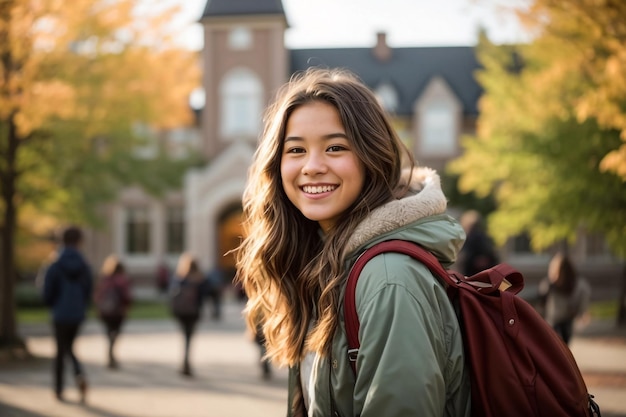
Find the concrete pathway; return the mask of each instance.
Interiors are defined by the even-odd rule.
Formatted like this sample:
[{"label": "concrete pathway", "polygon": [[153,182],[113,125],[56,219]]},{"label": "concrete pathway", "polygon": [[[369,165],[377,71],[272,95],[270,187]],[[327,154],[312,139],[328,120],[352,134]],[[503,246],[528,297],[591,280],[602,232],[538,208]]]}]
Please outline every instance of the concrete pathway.
[{"label": "concrete pathway", "polygon": [[180,417],[278,416],[286,414],[286,370],[275,370],[270,381],[263,381],[257,361],[259,355],[256,345],[247,338],[240,315],[240,305],[234,303],[225,306],[224,319],[220,322],[203,321],[198,333],[192,344],[192,362],[196,376],[190,380],[178,374],[183,352],[183,338],[174,321],[151,322],[141,321],[129,322],[116,347],[121,368],[113,372],[105,367],[106,341],[98,322],[88,322],[75,346],[77,356],[84,362],[90,386],[86,407],[78,404],[78,394],[68,370],[65,396],[68,402],[62,404],[55,399],[51,386],[54,341],[40,325],[24,329],[24,334],[33,334],[27,338],[29,350],[40,359],[27,364],[0,364],[0,417]]},{"label": "concrete pathway", "polygon": [[[214,322],[204,318],[192,347],[192,361],[197,376],[192,379],[183,378],[178,372],[182,356],[183,340],[174,321],[132,321],[128,323],[117,347],[121,369],[112,371],[105,368],[106,341],[98,322],[87,322],[76,345],[76,352],[86,366],[90,387],[87,405],[78,405],[78,393],[71,382],[66,390],[67,403],[59,403],[53,395],[51,386],[54,345],[47,326],[22,326],[22,334],[26,336],[29,348],[39,359],[25,363],[0,363],[0,417],[177,417],[284,416],[286,408],[286,371],[274,369],[273,378],[269,381],[262,380],[258,361],[258,351],[255,344],[246,336],[241,314],[241,305],[231,301],[226,306],[222,322]],[[626,330],[616,331],[611,323],[595,322],[573,338],[571,347],[587,382],[589,390],[601,406],[604,417],[626,417]],[[73,382],[68,370],[68,381]]]},{"label": "concrete pathway", "polygon": [[612,321],[608,322],[593,322],[586,328],[581,331],[572,339],[570,347],[586,382],[589,392],[594,395],[601,408],[603,417],[626,417],[626,328],[617,329]]}]

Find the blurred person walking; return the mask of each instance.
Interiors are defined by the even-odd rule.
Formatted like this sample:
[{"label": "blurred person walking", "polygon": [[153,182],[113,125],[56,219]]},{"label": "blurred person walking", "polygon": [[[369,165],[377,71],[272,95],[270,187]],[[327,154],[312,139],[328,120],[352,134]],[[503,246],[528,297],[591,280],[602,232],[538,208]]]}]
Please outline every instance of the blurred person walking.
[{"label": "blurred person walking", "polygon": [[168,290],[170,275],[170,270],[166,262],[163,259],[158,265],[156,270],[155,277],[155,282],[157,290],[160,294],[166,294]]},{"label": "blurred person walking", "polygon": [[496,265],[499,261],[499,257],[496,251],[494,243],[486,231],[482,217],[476,210],[469,210],[462,215],[459,221],[466,234],[466,240],[459,254],[458,264],[462,273],[467,276],[471,276],[477,273]]},{"label": "blurred person walking", "polygon": [[108,368],[116,370],[119,366],[114,354],[114,347],[132,302],[132,297],[130,289],[130,280],[125,272],[124,266],[118,258],[114,255],[109,255],[104,261],[101,270],[100,278],[97,285],[94,298],[100,320],[104,324],[108,340]]},{"label": "blurred person walking", "polygon": [[87,391],[87,383],[84,368],[74,353],[73,346],[81,325],[85,319],[87,309],[90,303],[93,283],[91,269],[79,250],[83,240],[83,234],[79,228],[72,226],[63,231],[62,244],[58,257],[47,269],[44,280],[43,297],[45,302],[51,309],[56,347],[56,353],[53,370],[54,380],[54,390],[58,400],[63,401],[64,377],[64,360],[66,356],[71,360],[77,386],[79,390],[81,403],[85,403]]},{"label": "blurred person walking", "polygon": [[267,356],[267,352],[266,341],[265,336],[263,332],[262,323],[258,323],[255,329],[254,340],[259,349],[259,362],[261,369],[263,379],[268,380],[271,378],[272,374],[271,361]]},{"label": "blurred person walking", "polygon": [[575,319],[584,320],[589,303],[591,292],[590,286],[586,279],[579,275],[569,257],[564,252],[557,252],[549,263],[547,276],[541,281],[538,288],[539,302],[538,310],[549,324],[550,324],[567,345],[570,341],[573,333]]},{"label": "blurred person walking", "polygon": [[181,369],[181,374],[189,377],[193,376],[190,364],[190,349],[191,341],[201,314],[203,301],[208,292],[208,282],[202,273],[194,257],[187,253],[180,256],[176,270],[173,279],[171,280],[169,292],[170,298],[170,305],[172,313],[179,323],[184,335],[184,350],[183,365]]},{"label": "blurred person walking", "polygon": [[212,304],[212,310],[211,317],[217,321],[221,320],[222,314],[222,301],[225,283],[224,271],[221,266],[217,265],[211,269],[207,275],[207,296],[210,300]]}]

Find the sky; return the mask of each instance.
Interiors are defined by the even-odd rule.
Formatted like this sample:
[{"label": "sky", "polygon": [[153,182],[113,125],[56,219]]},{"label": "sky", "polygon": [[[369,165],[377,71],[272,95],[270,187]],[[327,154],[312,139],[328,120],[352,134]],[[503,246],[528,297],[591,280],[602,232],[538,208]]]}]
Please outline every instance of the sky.
[{"label": "sky", "polygon": [[[490,40],[497,43],[522,42],[529,39],[516,19],[504,6],[525,5],[529,0],[282,0],[290,28],[286,30],[285,41],[287,48],[368,47],[374,45],[377,32],[387,32],[387,43],[394,47],[425,46],[472,46],[476,44],[479,26],[485,27]],[[202,48],[202,27],[197,23],[208,0],[170,0],[182,7],[182,18],[190,24],[181,36],[182,42],[191,49],[198,50]]]}]

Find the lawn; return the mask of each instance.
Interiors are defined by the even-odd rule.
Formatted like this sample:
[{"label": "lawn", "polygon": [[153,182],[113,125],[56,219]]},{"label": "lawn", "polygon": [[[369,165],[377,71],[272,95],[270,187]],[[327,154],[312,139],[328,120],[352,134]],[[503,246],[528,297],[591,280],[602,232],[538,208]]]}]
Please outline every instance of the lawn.
[{"label": "lawn", "polygon": [[[34,285],[26,283],[16,286],[17,316],[18,323],[40,323],[49,321],[49,312],[47,308],[43,303],[40,292]],[[129,312],[129,319],[162,319],[172,317],[165,299],[146,300],[144,299],[136,299],[133,304]],[[96,313],[93,304],[88,313],[88,318],[96,318]]]},{"label": "lawn", "polygon": [[[168,306],[165,301],[153,301],[141,300],[135,302],[129,312],[129,318],[134,319],[166,319],[172,317]],[[49,314],[48,309],[40,305],[19,306],[17,313],[18,322],[23,323],[39,323],[49,321]],[[616,318],[617,314],[617,300],[595,302],[591,304],[589,309],[592,319],[601,320],[608,320]],[[88,314],[90,318],[95,318],[95,312],[92,306]]]},{"label": "lawn", "polygon": [[[168,305],[162,301],[141,301],[134,302],[129,312],[129,319],[163,319],[172,317]],[[18,322],[23,323],[39,323],[49,321],[49,312],[47,308],[43,306],[26,306],[18,308],[17,315]],[[93,306],[88,313],[88,317],[92,318],[97,317]]]},{"label": "lawn", "polygon": [[590,304],[589,311],[592,319],[602,320],[607,319],[617,319],[618,304],[617,300],[608,300],[606,301],[600,301]]}]

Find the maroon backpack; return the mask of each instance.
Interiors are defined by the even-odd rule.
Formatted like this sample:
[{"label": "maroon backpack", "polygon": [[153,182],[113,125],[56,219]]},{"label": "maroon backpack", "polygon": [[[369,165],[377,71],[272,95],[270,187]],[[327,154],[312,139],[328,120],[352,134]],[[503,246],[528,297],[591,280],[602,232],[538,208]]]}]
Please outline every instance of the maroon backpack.
[{"label": "maroon backpack", "polygon": [[523,287],[523,276],[509,265],[501,264],[467,278],[454,271],[446,271],[433,255],[413,242],[398,240],[390,240],[378,244],[368,249],[357,259],[348,278],[344,302],[344,313],[349,355],[353,369],[356,374],[356,354],[360,345],[358,338],[359,324],[355,302],[357,280],[365,264],[376,255],[386,252],[396,252],[406,254],[421,262],[446,285],[448,295],[455,308],[462,332],[466,359],[470,372],[471,386],[472,416],[489,417],[530,417],[534,416],[559,417],[600,417],[600,409],[589,394],[579,369],[571,352],[567,346],[531,305],[516,295]]}]

